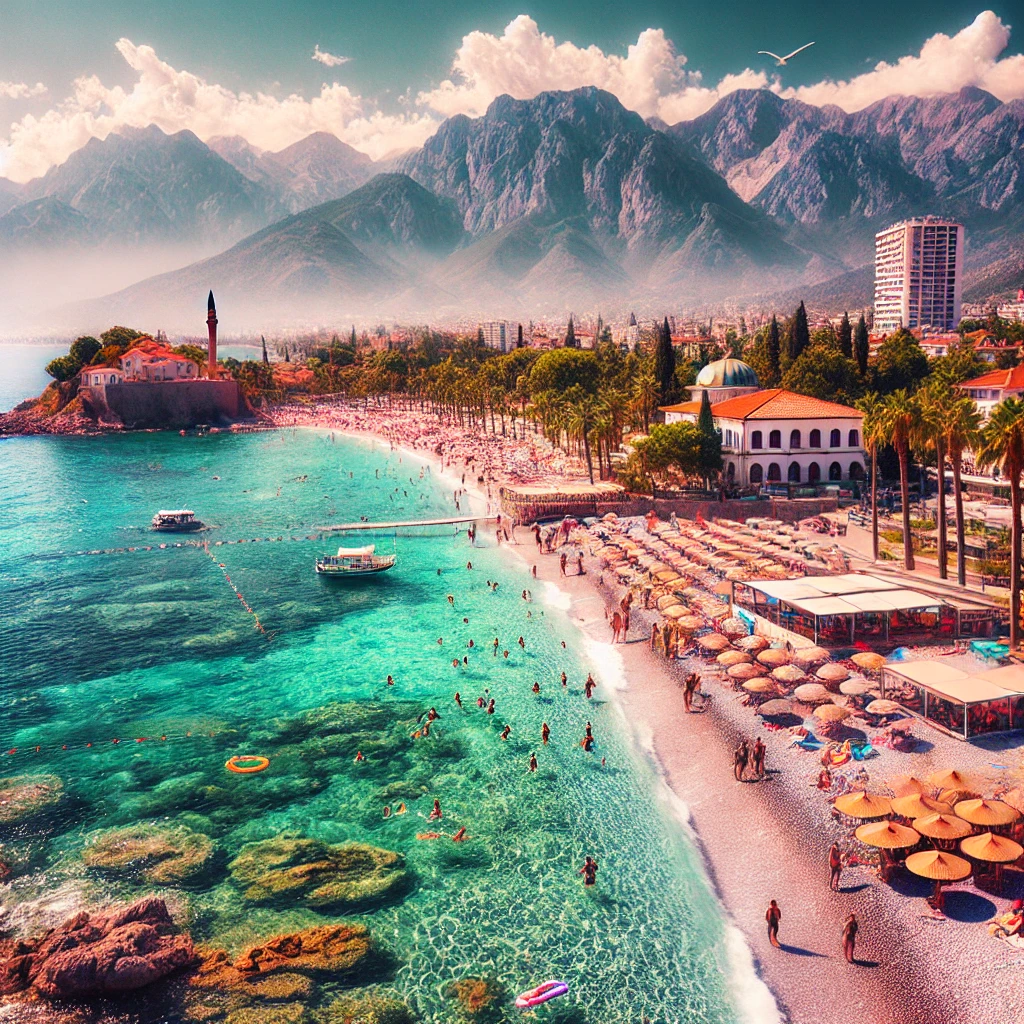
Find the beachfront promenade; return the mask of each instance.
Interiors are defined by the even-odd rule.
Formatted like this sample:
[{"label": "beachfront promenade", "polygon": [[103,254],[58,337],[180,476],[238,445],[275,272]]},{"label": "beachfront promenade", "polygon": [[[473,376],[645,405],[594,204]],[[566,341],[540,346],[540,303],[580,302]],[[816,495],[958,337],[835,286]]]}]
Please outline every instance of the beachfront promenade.
[{"label": "beachfront promenade", "polygon": [[492,522],[497,520],[497,515],[475,515],[419,520],[412,520],[385,522],[361,522],[314,527],[316,531],[323,533],[332,532],[355,531],[386,530],[436,526],[467,524],[477,522]]}]

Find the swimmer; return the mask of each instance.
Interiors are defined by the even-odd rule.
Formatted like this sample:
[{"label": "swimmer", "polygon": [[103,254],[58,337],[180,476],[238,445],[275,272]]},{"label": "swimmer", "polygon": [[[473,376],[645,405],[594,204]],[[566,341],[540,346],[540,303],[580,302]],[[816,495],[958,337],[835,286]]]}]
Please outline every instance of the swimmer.
[{"label": "swimmer", "polygon": [[470,638],[467,645],[470,650],[474,647],[474,640]]},{"label": "swimmer", "polygon": [[462,706],[461,695],[457,690],[454,695],[454,700],[457,705],[461,710]]},{"label": "swimmer", "polygon": [[389,674],[387,677],[386,684],[388,686],[392,686],[394,685],[394,681],[392,675]]},{"label": "swimmer", "polygon": [[388,819],[391,815],[391,810],[389,806],[385,806],[383,809],[383,817]]},{"label": "swimmer", "polygon": [[511,731],[511,726],[506,723],[499,737],[503,740],[507,740]]},{"label": "swimmer", "polygon": [[537,566],[533,564],[532,569],[532,574],[533,578],[537,578]]},{"label": "swimmer", "polygon": [[463,660],[463,664],[464,666],[468,666],[468,656],[464,656]]},{"label": "swimmer", "polygon": [[592,738],[592,726],[590,721],[587,721],[585,735]]},{"label": "swimmer", "polygon": [[525,641],[524,639],[521,635],[518,639],[518,643],[521,648],[525,650]]},{"label": "swimmer", "polygon": [[593,886],[596,882],[596,874],[598,869],[598,865],[596,859],[586,855],[584,867],[578,872],[584,876],[585,887]]},{"label": "swimmer", "polygon": [[441,576],[442,575],[442,571],[440,567],[436,570],[437,576]]},{"label": "swimmer", "polygon": [[529,762],[529,769],[528,769],[531,773],[537,771],[538,765],[537,759],[535,753],[531,753],[531,756]]},{"label": "swimmer", "polygon": [[357,763],[365,761],[365,757],[361,751],[357,751],[357,753],[354,759],[354,763]]},{"label": "swimmer", "polygon": [[503,651],[503,655],[505,659],[508,659],[509,655],[509,651],[507,649]]},{"label": "swimmer", "polygon": [[468,570],[472,570],[472,563],[471,561],[467,561],[466,568]]},{"label": "swimmer", "polygon": [[590,673],[588,677],[585,683],[585,695],[588,699],[592,698],[593,691],[597,684]]},{"label": "swimmer", "polygon": [[566,643],[564,640],[560,642],[563,649],[566,649]]},{"label": "swimmer", "polygon": [[487,706],[487,714],[494,714],[495,710],[495,702],[493,698],[491,698]]},{"label": "swimmer", "polygon": [[431,707],[427,715],[427,721],[432,722],[440,718],[439,714],[434,707]]},{"label": "swimmer", "polygon": [[453,607],[454,607],[454,597],[451,593],[447,595],[447,600],[449,604]]},{"label": "swimmer", "polygon": [[433,808],[427,820],[440,820],[443,816],[441,806],[438,799],[434,799]]},{"label": "swimmer", "polygon": [[495,637],[493,644],[493,656],[497,656],[499,645],[499,638]]},{"label": "swimmer", "polygon": [[469,621],[468,617],[464,617],[463,619],[463,623],[467,625]]},{"label": "swimmer", "polygon": [[548,745],[550,734],[550,729],[547,722],[542,723],[542,728],[541,732],[543,745]]},{"label": "swimmer", "polygon": [[459,666],[459,660],[456,658],[454,658],[452,664],[453,667],[458,668]]},{"label": "swimmer", "polygon": [[453,842],[459,842],[463,841],[467,838],[466,833],[466,828],[467,827],[463,826],[451,837]]},{"label": "swimmer", "polygon": [[443,638],[439,637],[437,640],[437,644],[440,646],[443,646]]},{"label": "swimmer", "polygon": [[567,675],[563,670],[560,677],[562,687],[565,688],[567,687]]},{"label": "swimmer", "polygon": [[484,698],[482,696],[477,698],[477,704],[479,708],[484,708],[485,704]]},{"label": "swimmer", "polygon": [[540,685],[538,681],[535,681],[533,685],[532,690],[534,694],[540,694]]}]

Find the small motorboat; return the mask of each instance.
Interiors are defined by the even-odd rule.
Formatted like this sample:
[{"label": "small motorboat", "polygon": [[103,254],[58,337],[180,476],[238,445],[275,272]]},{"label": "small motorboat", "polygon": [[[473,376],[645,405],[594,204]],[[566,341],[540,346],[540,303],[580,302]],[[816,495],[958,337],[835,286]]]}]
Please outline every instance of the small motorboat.
[{"label": "small motorboat", "polygon": [[334,578],[353,578],[378,574],[392,568],[396,562],[396,555],[375,555],[375,544],[356,548],[339,548],[336,555],[316,559],[316,574]]},{"label": "small motorboat", "polygon": [[196,519],[194,511],[182,509],[183,510],[161,510],[154,515],[151,524],[153,530],[164,532],[192,532],[205,529],[205,524],[201,521]]}]

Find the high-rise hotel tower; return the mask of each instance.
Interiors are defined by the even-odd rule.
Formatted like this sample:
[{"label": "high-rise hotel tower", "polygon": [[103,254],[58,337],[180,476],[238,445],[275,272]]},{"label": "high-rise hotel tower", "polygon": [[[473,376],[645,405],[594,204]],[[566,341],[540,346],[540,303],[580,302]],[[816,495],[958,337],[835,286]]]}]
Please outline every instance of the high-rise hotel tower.
[{"label": "high-rise hotel tower", "polygon": [[876,334],[888,334],[901,328],[929,327],[942,332],[955,331],[960,320],[963,267],[964,228],[961,224],[931,216],[905,220],[875,235],[875,296],[873,329]]}]

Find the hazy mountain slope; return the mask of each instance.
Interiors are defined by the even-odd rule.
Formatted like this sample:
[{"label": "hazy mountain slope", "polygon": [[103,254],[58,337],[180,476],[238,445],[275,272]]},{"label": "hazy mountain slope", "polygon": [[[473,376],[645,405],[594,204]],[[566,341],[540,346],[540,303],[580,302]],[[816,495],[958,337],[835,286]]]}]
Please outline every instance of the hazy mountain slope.
[{"label": "hazy mountain slope", "polygon": [[40,243],[65,246],[78,246],[89,241],[91,227],[89,219],[67,204],[52,196],[24,203],[9,210],[0,218],[0,244],[20,250]]}]

